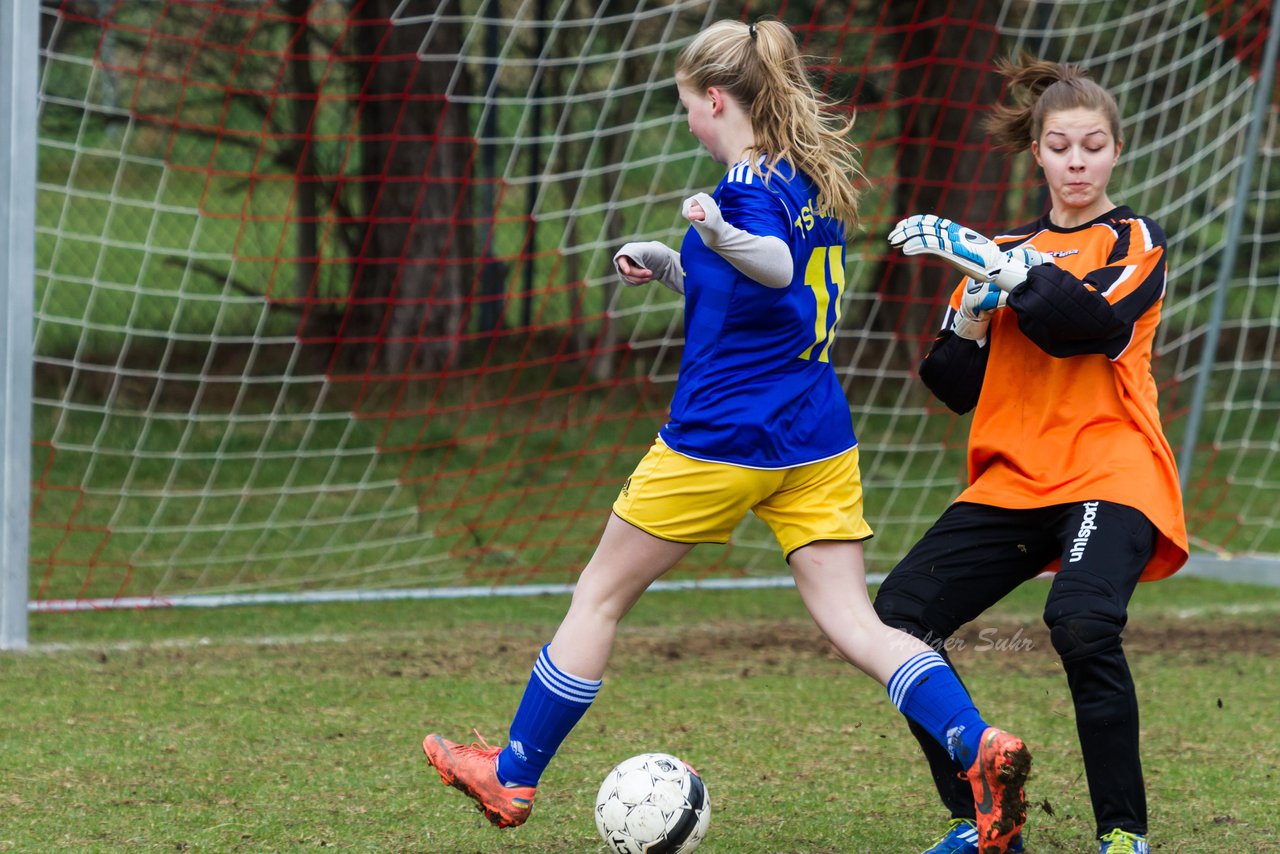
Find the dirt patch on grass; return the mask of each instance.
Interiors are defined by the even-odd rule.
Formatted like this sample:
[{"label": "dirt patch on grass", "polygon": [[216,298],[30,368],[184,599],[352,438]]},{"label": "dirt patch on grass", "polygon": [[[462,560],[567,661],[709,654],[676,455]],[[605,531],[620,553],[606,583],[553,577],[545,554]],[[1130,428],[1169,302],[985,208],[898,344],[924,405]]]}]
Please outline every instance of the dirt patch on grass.
[{"label": "dirt patch on grass", "polygon": [[[623,633],[621,644],[631,650],[643,649],[655,655],[675,659],[687,657],[734,657],[776,654],[822,658],[840,658],[815,625],[803,621],[707,624],[681,628],[678,639],[656,637],[653,629],[647,627]],[[1131,623],[1124,632],[1125,649],[1132,654],[1203,657],[1216,660],[1223,653],[1253,654],[1280,651],[1280,625],[1221,621],[1172,621]],[[1055,656],[1047,628],[1039,621],[1032,623],[1007,620],[979,621],[964,626],[944,646],[955,656],[986,651],[1025,652],[1041,651]]]},{"label": "dirt patch on grass", "polygon": [[[729,621],[669,626],[621,626],[615,648],[615,658],[635,660],[721,662],[732,670],[841,659],[836,651],[813,623],[793,619],[774,621]],[[1130,624],[1123,638],[1129,655],[1185,658],[1196,664],[1220,663],[1224,654],[1273,654],[1280,649],[1280,624],[1199,619],[1192,621],[1174,619]],[[1058,660],[1044,623],[1000,619],[976,621],[964,627],[943,646],[958,663],[991,653],[1002,653],[1001,666],[1032,670]],[[435,674],[474,672],[479,662],[471,645],[455,637],[446,649],[429,642],[430,669]],[[481,629],[490,635],[505,637],[500,644],[501,658],[525,654],[525,643],[510,635],[511,627]]]}]

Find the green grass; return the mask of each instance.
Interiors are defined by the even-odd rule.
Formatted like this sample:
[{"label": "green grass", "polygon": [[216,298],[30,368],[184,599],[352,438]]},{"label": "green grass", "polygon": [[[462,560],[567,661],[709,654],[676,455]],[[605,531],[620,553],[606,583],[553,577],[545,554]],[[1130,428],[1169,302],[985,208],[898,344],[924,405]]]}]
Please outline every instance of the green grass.
[{"label": "green grass", "polygon": [[[0,851],[285,851],[528,852],[603,851],[590,816],[596,787],[611,764],[635,752],[668,749],[695,764],[707,780],[714,812],[705,852],[892,852],[920,850],[943,823],[914,744],[880,687],[837,660],[809,622],[793,590],[649,594],[624,623],[603,693],[545,776],[530,824],[505,833],[489,828],[461,795],[440,785],[421,757],[420,738],[431,729],[462,739],[473,727],[500,743],[538,646],[550,636],[566,605],[564,597],[33,616],[31,653],[0,657],[0,696],[7,698],[0,770]],[[1127,640],[1143,706],[1144,752],[1156,852],[1280,851],[1273,799],[1280,764],[1278,591],[1177,578],[1138,590]],[[1090,851],[1092,824],[1064,678],[1038,617],[1046,587],[1031,582],[970,628],[955,658],[986,717],[1025,735],[1036,755],[1029,851]],[[995,650],[983,638],[1030,642],[1030,648]]]}]

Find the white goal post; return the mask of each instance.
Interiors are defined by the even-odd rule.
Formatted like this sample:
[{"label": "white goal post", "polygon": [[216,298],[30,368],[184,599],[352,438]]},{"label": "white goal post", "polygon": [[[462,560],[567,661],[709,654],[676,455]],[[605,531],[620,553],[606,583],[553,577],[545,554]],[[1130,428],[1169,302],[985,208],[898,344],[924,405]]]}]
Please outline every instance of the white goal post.
[{"label": "white goal post", "polygon": [[36,124],[38,0],[20,0],[0,6],[0,536],[0,649],[20,649],[27,645],[28,570],[32,375],[32,326],[35,238],[35,198]]}]

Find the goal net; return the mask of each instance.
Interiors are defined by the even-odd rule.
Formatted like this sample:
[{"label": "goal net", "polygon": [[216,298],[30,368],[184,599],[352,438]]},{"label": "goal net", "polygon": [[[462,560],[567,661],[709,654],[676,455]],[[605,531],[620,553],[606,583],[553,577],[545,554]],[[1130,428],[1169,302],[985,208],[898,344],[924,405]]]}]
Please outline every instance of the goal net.
[{"label": "goal net", "polygon": [[[609,258],[625,240],[680,240],[680,200],[720,178],[689,132],[674,93],[673,58],[701,27],[718,18],[776,15],[796,31],[822,89],[857,112],[856,130],[870,180],[862,232],[850,238],[841,335],[832,351],[862,443],[872,571],[885,571],[960,489],[967,426],[927,396],[913,372],[940,319],[946,273],[888,256],[884,235],[900,216],[928,210],[985,230],[1034,217],[1043,205],[1032,163],[994,153],[977,120],[1001,92],[993,63],[1017,50],[1081,63],[1120,99],[1127,144],[1112,196],[1161,222],[1170,239],[1170,281],[1154,366],[1171,443],[1186,446],[1187,510],[1194,547],[1203,554],[1280,555],[1280,384],[1277,373],[1280,188],[1275,90],[1258,97],[1270,11],[1266,2],[1152,3],[911,0],[890,4],[661,2],[589,3],[584,0],[42,0],[30,593],[35,608],[52,608],[507,588],[570,584],[590,554],[618,489],[661,425],[677,373],[683,333],[681,299],[663,288],[620,288]],[[677,579],[752,579],[787,573],[769,531],[750,518],[726,547],[697,548]]]}]

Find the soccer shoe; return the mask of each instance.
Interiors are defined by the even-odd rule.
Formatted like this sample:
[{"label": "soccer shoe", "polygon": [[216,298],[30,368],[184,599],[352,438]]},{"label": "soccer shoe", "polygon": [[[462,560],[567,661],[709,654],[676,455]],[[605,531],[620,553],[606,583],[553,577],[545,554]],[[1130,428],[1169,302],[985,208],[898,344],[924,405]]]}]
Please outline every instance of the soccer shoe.
[{"label": "soccer shoe", "polygon": [[[978,835],[976,823],[973,819],[963,818],[952,818],[949,823],[947,832],[932,846],[922,854],[978,854]],[[1010,841],[1006,850],[1015,854],[1024,850],[1021,835],[1015,835]]]},{"label": "soccer shoe", "polygon": [[1031,756],[1021,738],[989,726],[982,734],[976,758],[966,773],[974,793],[976,809],[977,851],[981,854],[1002,854],[1010,849],[1013,840],[1019,833],[1026,820],[1025,782],[1030,772]]},{"label": "soccer shoe", "polygon": [[501,749],[490,745],[477,733],[478,743],[467,745],[455,743],[435,734],[427,735],[422,744],[429,763],[438,771],[443,783],[458,789],[473,799],[489,821],[499,828],[514,827],[523,824],[530,814],[536,789],[528,786],[506,786],[497,778],[496,761]]},{"label": "soccer shoe", "polygon": [[1149,854],[1150,849],[1147,841],[1144,836],[1127,832],[1117,828],[1100,837],[1100,845],[1099,854]]}]

